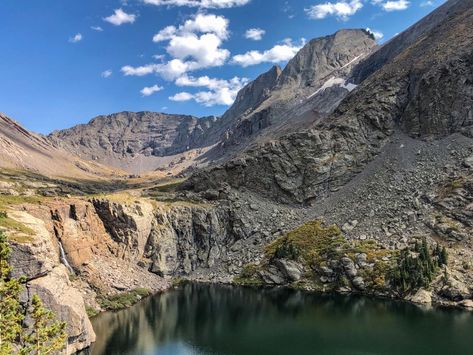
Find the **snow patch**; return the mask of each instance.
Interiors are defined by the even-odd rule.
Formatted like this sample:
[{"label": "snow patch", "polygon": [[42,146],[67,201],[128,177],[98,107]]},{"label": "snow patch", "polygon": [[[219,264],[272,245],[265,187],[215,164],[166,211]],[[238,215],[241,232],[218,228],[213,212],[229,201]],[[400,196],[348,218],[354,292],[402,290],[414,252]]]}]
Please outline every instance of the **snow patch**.
[{"label": "snow patch", "polygon": [[319,89],[309,96],[306,98],[309,99],[331,87],[335,86],[339,86],[344,88],[350,92],[355,89],[357,85],[350,83],[348,83],[345,79],[341,78],[332,77],[326,81]]}]

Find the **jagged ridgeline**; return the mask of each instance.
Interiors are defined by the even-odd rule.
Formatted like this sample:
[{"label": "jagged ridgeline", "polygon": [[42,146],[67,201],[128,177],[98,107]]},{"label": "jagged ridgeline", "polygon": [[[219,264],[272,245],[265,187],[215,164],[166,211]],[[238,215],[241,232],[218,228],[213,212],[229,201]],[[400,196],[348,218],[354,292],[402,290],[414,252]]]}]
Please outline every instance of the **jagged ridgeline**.
[{"label": "jagged ridgeline", "polygon": [[0,115],[0,227],[9,239],[11,278],[26,277],[26,287],[66,323],[68,352],[84,349],[96,339],[88,315],[127,307],[150,294],[172,287],[179,279],[247,285],[281,285],[320,292],[352,292],[404,299],[419,303],[473,309],[473,249],[470,242],[473,230],[473,0],[450,0],[413,26],[380,47],[364,29],[345,30],[309,41],[283,69],[275,66],[242,89],[232,107],[222,117],[198,117],[147,112],[124,112],[97,117],[87,124],[41,136],[27,131],[12,119]]}]

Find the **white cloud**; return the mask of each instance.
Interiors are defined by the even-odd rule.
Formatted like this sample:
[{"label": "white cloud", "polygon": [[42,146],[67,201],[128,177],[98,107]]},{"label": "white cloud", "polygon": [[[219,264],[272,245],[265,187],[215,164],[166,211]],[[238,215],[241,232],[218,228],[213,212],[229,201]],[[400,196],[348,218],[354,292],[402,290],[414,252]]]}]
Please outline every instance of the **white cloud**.
[{"label": "white cloud", "polygon": [[114,10],[114,14],[104,18],[104,21],[108,22],[114,25],[119,26],[123,24],[130,23],[134,23],[136,19],[136,15],[134,14],[128,14],[125,12],[120,8],[121,9],[116,9]]},{"label": "white cloud", "polygon": [[104,31],[103,30],[103,28],[99,26],[91,26],[90,28],[95,31],[100,32]]},{"label": "white cloud", "polygon": [[159,32],[153,37],[153,42],[158,42],[170,40],[178,36],[185,36],[191,34],[205,33],[204,34],[210,33],[214,34],[221,39],[224,40],[228,38],[228,27],[229,21],[224,17],[211,14],[203,14],[199,13],[192,18],[188,20],[182,25],[177,28],[174,26],[167,26]]},{"label": "white cloud", "polygon": [[406,0],[398,0],[396,1],[388,1],[383,3],[382,6],[385,11],[395,11],[404,10],[408,8],[410,4],[410,2]]},{"label": "white cloud", "polygon": [[126,76],[142,76],[154,73],[156,70],[157,65],[155,64],[149,64],[143,66],[137,67],[133,67],[128,65],[121,68],[121,70],[124,74]]},{"label": "white cloud", "polygon": [[78,33],[72,37],[69,38],[69,42],[74,43],[80,42],[83,38],[82,34],[80,33]]},{"label": "white cloud", "polygon": [[342,0],[344,1],[332,2],[327,2],[323,4],[317,4],[305,9],[305,11],[311,19],[323,19],[329,16],[334,16],[341,20],[346,20],[353,15],[359,10],[363,7],[362,0]]},{"label": "white cloud", "polygon": [[145,4],[150,4],[160,6],[183,6],[205,8],[228,8],[246,5],[251,1],[249,0],[143,0]]},{"label": "white cloud", "polygon": [[185,101],[189,101],[193,99],[194,97],[193,95],[187,92],[182,92],[178,93],[168,98],[172,101],[180,102]]},{"label": "white cloud", "polygon": [[194,94],[186,92],[182,92],[169,98],[173,101],[188,101],[193,100],[208,107],[216,105],[232,105],[238,93],[243,86],[247,84],[249,80],[246,78],[235,77],[230,80],[211,78],[204,76],[196,78],[186,76],[182,76],[176,80],[175,84],[178,86],[197,87],[204,87],[210,90],[206,91],[201,91]]},{"label": "white cloud", "polygon": [[149,87],[145,87],[139,92],[143,95],[141,96],[149,96],[156,92],[163,90],[163,87],[156,85]]},{"label": "white cloud", "polygon": [[384,36],[385,35],[381,32],[376,30],[369,29],[371,28],[366,28],[367,31],[373,35],[376,40],[379,40],[383,38]]},{"label": "white cloud", "polygon": [[434,6],[434,4],[435,6],[434,1],[424,1],[419,5],[422,7]]},{"label": "white cloud", "polygon": [[174,26],[167,26],[158,33],[153,37],[153,41],[156,42],[166,41],[172,39],[175,35],[177,31],[176,27]]},{"label": "white cloud", "polygon": [[161,61],[164,61],[165,57],[165,55],[163,54],[158,54],[160,55],[155,55],[151,56],[153,57],[153,59]]},{"label": "white cloud", "polygon": [[109,78],[113,74],[112,70],[108,69],[109,70],[106,70],[101,73],[101,77],[105,78]]},{"label": "white cloud", "polygon": [[141,76],[154,73],[160,75],[167,80],[173,80],[190,71],[223,65],[231,55],[228,50],[221,48],[223,41],[228,38],[228,27],[229,21],[225,17],[208,14],[197,14],[177,28],[173,26],[166,27],[153,37],[153,42],[169,41],[165,49],[172,59],[164,63],[164,55],[154,56],[153,58],[162,62],[138,67],[134,67],[127,65],[122,68],[122,72],[128,76],[132,75]]},{"label": "white cloud", "polygon": [[293,44],[291,40],[287,38],[283,44],[279,44],[270,49],[263,52],[257,51],[255,50],[244,53],[246,54],[235,55],[232,60],[233,63],[246,67],[266,62],[275,63],[283,62],[288,61],[293,58],[306,42],[303,38],[301,45],[297,45]]},{"label": "white cloud", "polygon": [[228,50],[220,48],[222,41],[219,37],[212,33],[208,33],[200,36],[200,37],[194,34],[189,34],[182,36],[177,36],[172,39],[166,49],[167,51],[172,57],[183,60],[188,59],[192,59],[192,62],[188,62],[189,66],[189,69],[196,69],[219,66],[223,65],[230,55]]},{"label": "white cloud", "polygon": [[137,67],[133,67],[128,65],[121,68],[121,70],[125,76],[143,76],[155,73],[160,75],[167,80],[173,80],[179,77],[185,73],[189,70],[189,63],[184,62],[178,59],[174,59],[164,64],[149,64],[142,66]]},{"label": "white cloud", "polygon": [[266,32],[265,30],[258,28],[251,28],[246,31],[245,36],[248,39],[258,41],[262,39]]}]

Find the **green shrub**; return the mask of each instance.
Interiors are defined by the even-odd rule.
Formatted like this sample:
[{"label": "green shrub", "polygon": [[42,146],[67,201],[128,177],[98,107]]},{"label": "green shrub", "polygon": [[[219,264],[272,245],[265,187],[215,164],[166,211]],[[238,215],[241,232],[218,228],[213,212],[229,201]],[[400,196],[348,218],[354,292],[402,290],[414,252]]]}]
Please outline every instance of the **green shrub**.
[{"label": "green shrub", "polygon": [[110,296],[98,296],[97,301],[102,308],[106,310],[112,311],[116,311],[130,307],[151,294],[150,290],[142,288],[138,288],[131,291],[117,294]]},{"label": "green shrub", "polygon": [[320,259],[322,255],[325,260],[339,256],[346,247],[346,241],[338,227],[334,225],[325,228],[320,221],[311,221],[292,231],[268,245],[265,251],[267,256],[271,259],[274,258],[284,258],[292,260],[297,260],[301,259],[307,264],[312,264],[316,259]]}]

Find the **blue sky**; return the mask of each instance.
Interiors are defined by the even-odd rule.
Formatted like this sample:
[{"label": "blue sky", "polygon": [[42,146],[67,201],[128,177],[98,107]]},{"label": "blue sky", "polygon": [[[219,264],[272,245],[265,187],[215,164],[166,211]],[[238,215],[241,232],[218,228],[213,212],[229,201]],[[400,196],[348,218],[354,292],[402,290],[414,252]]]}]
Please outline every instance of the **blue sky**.
[{"label": "blue sky", "polygon": [[342,28],[369,28],[384,35],[379,42],[388,40],[430,12],[445,1],[369,0],[300,0],[294,1],[276,0],[13,0],[1,0],[0,5],[2,16],[0,23],[0,76],[0,111],[16,119],[33,131],[45,133],[87,122],[95,116],[127,110],[138,111],[145,110],[201,116],[222,114],[234,98],[239,88],[247,82],[277,63],[283,67],[306,40],[332,33]]}]

